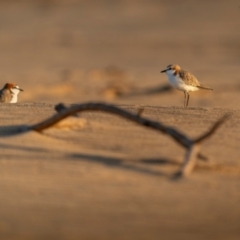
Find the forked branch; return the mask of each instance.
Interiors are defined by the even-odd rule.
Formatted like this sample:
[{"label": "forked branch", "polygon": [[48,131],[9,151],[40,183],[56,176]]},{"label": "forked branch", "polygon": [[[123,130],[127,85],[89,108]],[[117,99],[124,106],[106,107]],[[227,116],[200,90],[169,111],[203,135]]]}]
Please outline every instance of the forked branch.
[{"label": "forked branch", "polygon": [[75,115],[80,112],[86,111],[90,111],[94,110],[99,111],[99,110],[107,112],[118,115],[122,117],[137,123],[140,125],[156,130],[168,135],[174,139],[178,143],[186,149],[186,154],[182,165],[179,170],[175,176],[180,177],[188,175],[193,169],[195,165],[197,157],[200,155],[200,151],[201,143],[208,138],[213,135],[216,131],[230,116],[229,113],[225,115],[212,125],[212,127],[205,133],[195,139],[191,139],[184,134],[177,130],[171,127],[165,126],[159,122],[153,121],[147,118],[141,116],[142,110],[135,114],[110,104],[89,102],[90,103],[85,103],[71,106],[67,108],[62,104],[57,105],[56,108],[59,111],[55,115],[41,122],[29,127],[29,130],[34,130],[40,132],[56,124],[60,121],[71,115]]}]

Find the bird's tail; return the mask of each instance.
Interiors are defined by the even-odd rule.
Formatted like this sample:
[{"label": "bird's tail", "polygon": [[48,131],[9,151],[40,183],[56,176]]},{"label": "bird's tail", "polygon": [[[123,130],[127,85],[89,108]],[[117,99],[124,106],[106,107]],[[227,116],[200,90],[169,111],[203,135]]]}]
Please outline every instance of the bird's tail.
[{"label": "bird's tail", "polygon": [[206,90],[212,90],[213,92],[213,89],[209,87],[201,85],[200,85],[196,87],[198,87],[198,88]]}]

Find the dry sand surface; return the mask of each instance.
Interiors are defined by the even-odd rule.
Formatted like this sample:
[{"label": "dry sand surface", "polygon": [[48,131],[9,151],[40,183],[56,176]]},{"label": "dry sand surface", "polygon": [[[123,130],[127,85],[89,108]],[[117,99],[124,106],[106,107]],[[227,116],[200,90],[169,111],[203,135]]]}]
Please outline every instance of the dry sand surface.
[{"label": "dry sand surface", "polygon": [[[240,125],[240,79],[239,75],[240,57],[240,1],[153,1],[100,1],[54,0],[20,1],[0,1],[0,53],[0,69],[2,86],[7,82],[16,82],[24,91],[19,94],[19,104],[0,104],[0,145],[1,149],[0,164],[0,239],[104,239],[135,240],[150,239],[240,239],[240,163],[239,159]],[[144,107],[143,116],[176,128],[194,138],[205,131],[224,114],[231,113],[231,118],[209,139],[203,144],[201,152],[208,157],[208,161],[198,161],[195,171],[187,178],[175,181],[170,178],[178,169],[184,158],[185,150],[169,137],[116,116],[99,111],[84,112],[77,117],[71,117],[41,134],[33,131],[21,133],[17,131],[51,116],[55,113],[54,106],[58,103],[79,103],[85,101],[103,101],[113,103],[124,109],[136,113],[140,107]],[[183,93],[168,88],[167,77],[159,72],[171,63],[176,63],[195,74],[200,82],[213,88],[214,92],[200,91],[191,94],[189,109],[183,109]]]}]

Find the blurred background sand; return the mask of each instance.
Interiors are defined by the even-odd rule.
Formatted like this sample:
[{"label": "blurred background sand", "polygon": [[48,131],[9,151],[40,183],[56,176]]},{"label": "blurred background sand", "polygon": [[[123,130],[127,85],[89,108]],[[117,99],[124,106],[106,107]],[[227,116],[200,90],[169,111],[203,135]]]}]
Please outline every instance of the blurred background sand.
[{"label": "blurred background sand", "polygon": [[89,100],[100,100],[121,103],[143,104],[169,106],[182,106],[183,94],[177,91],[165,92],[149,91],[167,85],[167,77],[159,72],[169,64],[176,63],[194,74],[202,84],[208,85],[214,88],[214,93],[202,91],[191,95],[190,106],[239,108],[240,79],[239,75],[240,53],[240,6],[239,1],[154,1],[116,1],[44,0],[26,1],[0,1],[0,11],[1,21],[0,50],[1,54],[0,63],[0,69],[2,85],[10,81],[18,83],[25,91],[20,98],[20,102],[79,102]]}]

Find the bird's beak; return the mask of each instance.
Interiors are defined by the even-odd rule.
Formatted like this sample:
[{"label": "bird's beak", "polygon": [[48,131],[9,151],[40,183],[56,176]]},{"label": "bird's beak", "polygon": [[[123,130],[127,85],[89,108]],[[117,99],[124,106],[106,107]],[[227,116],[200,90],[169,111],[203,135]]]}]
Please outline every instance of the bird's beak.
[{"label": "bird's beak", "polygon": [[24,91],[24,90],[19,88],[20,91]]},{"label": "bird's beak", "polygon": [[159,73],[163,73],[167,71],[167,69],[163,70]]}]

